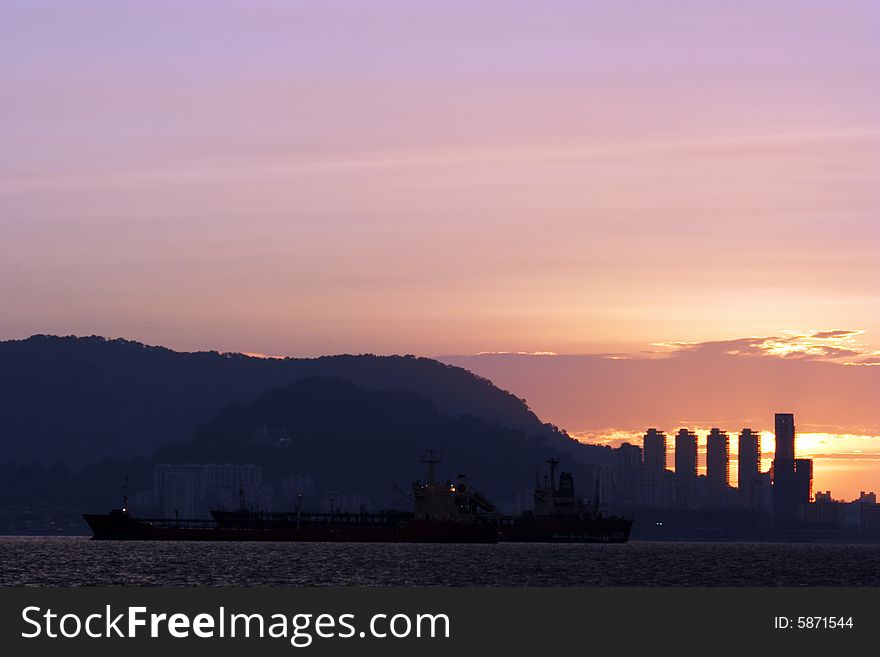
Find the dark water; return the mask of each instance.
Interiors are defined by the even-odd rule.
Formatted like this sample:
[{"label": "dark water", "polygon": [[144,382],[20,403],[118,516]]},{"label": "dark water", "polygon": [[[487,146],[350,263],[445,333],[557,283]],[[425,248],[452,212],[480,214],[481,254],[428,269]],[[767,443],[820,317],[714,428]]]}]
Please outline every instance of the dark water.
[{"label": "dark water", "polygon": [[880,545],[733,543],[702,543],[636,542],[620,545],[516,544],[482,545],[349,544],[333,543],[248,543],[98,542],[76,537],[0,537],[0,585],[243,585],[295,586],[339,585],[560,586],[880,586]]}]

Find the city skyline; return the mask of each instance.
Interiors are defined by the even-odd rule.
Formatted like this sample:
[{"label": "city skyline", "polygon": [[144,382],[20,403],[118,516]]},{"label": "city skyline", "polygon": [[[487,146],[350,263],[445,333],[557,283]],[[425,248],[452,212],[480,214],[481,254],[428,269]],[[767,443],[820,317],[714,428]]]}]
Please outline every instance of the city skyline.
[{"label": "city skyline", "polygon": [[[674,440],[680,432],[687,431],[696,441],[696,451],[695,470],[698,478],[709,479],[709,440],[714,430],[718,430],[723,434],[728,434],[727,475],[726,484],[735,489],[741,489],[739,478],[741,458],[740,454],[742,431],[750,431],[757,439],[762,448],[758,454],[758,473],[767,475],[771,470],[776,452],[775,434],[771,431],[756,432],[747,426],[735,432],[723,430],[717,427],[692,429],[687,427],[680,427],[672,434],[653,427],[647,431],[658,431],[665,434],[671,446],[666,449],[667,469],[672,474],[676,473]],[[872,477],[860,479],[850,471],[845,472],[843,479],[838,479],[831,473],[824,471],[824,466],[820,465],[814,471],[812,476],[814,492],[830,490],[835,500],[851,501],[859,498],[861,493],[874,492],[877,488]],[[611,441],[601,443],[616,449],[623,445],[638,445],[644,450],[644,433],[633,432],[624,437],[618,436]],[[815,458],[813,449],[798,449],[804,458],[827,464],[827,459]],[[867,472],[871,475],[875,474],[875,469],[872,465]],[[808,440],[815,436],[809,434],[804,434]]]},{"label": "city skyline", "polygon": [[[685,426],[699,433],[700,467],[704,468],[705,436],[713,426],[736,434],[745,426],[760,432],[764,444],[763,469],[768,469],[774,447],[773,411],[782,407],[800,417],[799,444],[802,453],[817,461],[817,486],[854,498],[861,490],[855,482],[880,491],[880,410],[874,400],[880,387],[880,368],[851,366],[808,358],[734,352],[734,345],[722,344],[666,353],[571,355],[485,354],[477,356],[441,357],[442,361],[466,368],[523,398],[541,418],[562,427],[581,441],[615,446],[625,442],[639,442],[646,427],[656,426],[670,434]],[[737,455],[736,440],[731,441],[731,455]],[[732,476],[737,472],[734,458]]]},{"label": "city skyline", "polygon": [[[667,468],[669,439],[664,432],[654,427],[648,428],[642,438],[642,447],[625,442],[616,448],[614,477],[617,496],[626,502],[640,506],[690,509],[698,507],[719,508],[739,507],[756,509],[761,508],[773,513],[778,520],[793,521],[800,512],[798,507],[813,502],[813,460],[797,456],[795,419],[792,413],[775,413],[775,442],[771,468],[766,472],[762,471],[759,459],[761,440],[750,428],[743,428],[739,435],[742,453],[748,456],[750,463],[738,471],[736,476],[737,486],[732,485],[730,466],[730,436],[715,426],[707,433],[704,474],[698,472],[697,433],[686,428],[679,429],[673,437],[673,470]],[[830,490],[814,501],[830,502],[835,501]],[[857,502],[874,492],[861,490]]]},{"label": "city skyline", "polygon": [[[880,519],[875,491],[863,489],[850,499],[814,488],[814,462],[798,452],[795,415],[783,412],[774,414],[775,444],[770,470],[764,472],[759,463],[760,437],[748,427],[739,433],[740,451],[750,461],[739,470],[735,486],[730,475],[730,435],[715,426],[706,435],[705,473],[698,474],[696,433],[681,427],[672,437],[652,426],[643,434],[641,446],[625,442],[614,450],[613,466],[598,466],[596,473],[603,506],[632,514],[649,527],[656,537],[685,536],[691,539],[713,540],[755,538],[775,531],[779,537],[836,539],[854,531],[870,536]],[[670,442],[672,447],[673,470],[667,467]]]},{"label": "city skyline", "polygon": [[[799,452],[795,447],[799,436],[795,431],[793,413],[775,413],[775,432],[758,432],[744,426],[733,441],[728,432],[716,427],[704,430],[681,427],[673,434],[650,426],[641,437],[640,447],[636,441],[624,440],[614,447],[626,451],[638,446],[642,453],[634,460],[647,471],[667,472],[676,476],[676,482],[684,482],[684,487],[693,486],[681,478],[680,472],[686,473],[688,478],[704,480],[707,487],[707,504],[727,505],[729,501],[724,498],[726,488],[735,490],[739,504],[751,499],[752,493],[748,488],[753,480],[763,475],[769,477],[768,484],[773,480],[773,470],[779,471],[781,463],[789,461],[793,470],[796,463],[801,461],[810,463],[806,498],[811,500],[821,492],[825,500],[857,501],[867,494],[875,494],[873,487],[857,480],[850,481],[845,493],[815,486],[814,481],[817,474],[810,453]],[[744,470],[740,463],[750,463]],[[820,478],[823,483],[828,479]]]}]

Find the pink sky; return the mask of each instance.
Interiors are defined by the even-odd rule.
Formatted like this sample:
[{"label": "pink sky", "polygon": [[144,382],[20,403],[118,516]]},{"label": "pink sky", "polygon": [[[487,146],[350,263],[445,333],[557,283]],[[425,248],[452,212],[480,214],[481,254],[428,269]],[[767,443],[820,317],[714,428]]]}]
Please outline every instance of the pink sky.
[{"label": "pink sky", "polygon": [[428,3],[154,2],[12,2],[0,5],[4,99],[0,111],[0,303],[0,337],[46,332],[123,335],[178,347],[305,354],[346,351],[445,353],[514,350],[577,353],[636,349],[657,341],[706,340],[838,327],[866,329],[865,340],[880,348],[877,208],[880,129],[878,10],[874,2],[812,2]]},{"label": "pink sky", "polygon": [[[499,2],[169,2],[132,3],[14,0],[0,4],[0,76],[4,80],[0,127],[0,340],[47,332],[123,336],[172,347],[301,355],[344,352],[470,354],[486,351],[637,354],[657,343],[704,342],[842,329],[856,331],[862,359],[880,350],[880,221],[880,10],[875,2]],[[562,424],[567,411],[551,411],[545,419]]]}]

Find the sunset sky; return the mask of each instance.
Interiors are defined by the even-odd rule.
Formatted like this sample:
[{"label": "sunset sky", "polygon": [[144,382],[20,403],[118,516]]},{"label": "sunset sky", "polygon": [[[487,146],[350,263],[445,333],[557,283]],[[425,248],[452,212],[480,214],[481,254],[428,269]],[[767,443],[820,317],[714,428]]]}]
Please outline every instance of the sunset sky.
[{"label": "sunset sky", "polygon": [[[880,340],[880,3],[844,1],[419,2],[157,1],[142,3],[0,0],[0,340],[44,333],[120,336],[184,350],[208,349],[303,356],[345,352],[447,354],[527,399],[543,419],[598,438],[663,422],[727,420],[735,432],[747,421],[769,430],[780,400],[823,435],[851,434],[828,449],[880,488],[880,463],[862,456],[880,430],[876,399]],[[792,394],[747,400],[744,381],[789,376],[763,370],[769,360],[827,365],[838,384],[818,409]],[[721,354],[745,370],[723,398],[731,412],[721,419],[719,397],[650,394],[678,365]],[[571,382],[626,359],[627,375],[601,398],[634,399],[629,416],[583,400],[599,389],[573,385],[557,396],[561,372],[539,359],[472,358],[482,352],[550,352],[582,358],[564,372]],[[816,476],[850,494],[860,487],[852,476]],[[667,417],[652,412],[661,397],[677,409]],[[690,373],[711,388],[713,371],[695,367]],[[716,370],[716,381],[732,376],[725,365]]]}]

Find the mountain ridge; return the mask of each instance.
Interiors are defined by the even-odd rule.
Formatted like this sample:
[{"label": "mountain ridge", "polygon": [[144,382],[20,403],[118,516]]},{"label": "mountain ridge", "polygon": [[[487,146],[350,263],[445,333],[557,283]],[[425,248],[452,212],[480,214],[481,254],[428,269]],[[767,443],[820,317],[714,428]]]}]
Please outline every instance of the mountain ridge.
[{"label": "mountain ridge", "polygon": [[[322,498],[343,490],[371,500],[374,509],[409,508],[400,491],[425,474],[419,460],[429,449],[442,459],[437,469],[438,480],[453,479],[462,474],[494,501],[510,508],[533,482],[537,471],[550,456],[561,460],[564,469],[575,474],[582,494],[588,494],[596,467],[579,461],[546,441],[466,414],[454,417],[442,412],[432,401],[412,391],[367,390],[335,377],[306,377],[272,390],[251,402],[226,406],[208,421],[197,426],[190,440],[168,443],[147,456],[102,459],[74,472],[62,466],[11,466],[0,463],[0,506],[37,503],[48,509],[64,506],[99,509],[116,504],[121,481],[132,494],[132,509],[139,514],[163,513],[156,505],[154,470],[159,464],[247,464],[261,466],[261,489],[251,503],[286,511],[298,504],[283,482],[293,476],[309,478],[314,488],[307,502],[311,511],[320,508]],[[151,499],[146,508],[136,500]],[[208,506],[223,502],[204,499]]]},{"label": "mountain ridge", "polygon": [[183,352],[119,338],[36,335],[26,339],[0,342],[0,437],[6,462],[59,462],[76,467],[108,457],[122,457],[150,453],[164,445],[190,439],[195,426],[212,418],[219,410],[231,404],[252,402],[268,391],[310,376],[336,377],[368,390],[395,390],[415,392],[432,401],[443,412],[452,416],[471,415],[497,425],[521,431],[528,437],[538,437],[590,460],[582,446],[552,424],[544,424],[520,398],[463,368],[416,356],[337,355],[312,358],[262,358],[213,351]]}]

